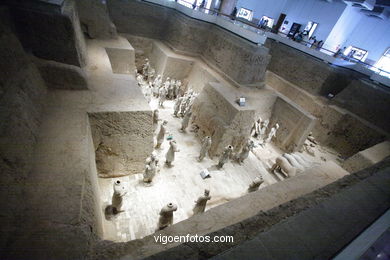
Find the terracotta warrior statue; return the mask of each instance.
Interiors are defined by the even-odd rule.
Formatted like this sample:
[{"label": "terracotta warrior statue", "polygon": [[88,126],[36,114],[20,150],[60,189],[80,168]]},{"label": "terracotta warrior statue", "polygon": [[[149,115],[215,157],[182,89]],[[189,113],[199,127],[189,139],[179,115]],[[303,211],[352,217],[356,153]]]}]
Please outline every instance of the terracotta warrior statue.
[{"label": "terracotta warrior statue", "polygon": [[192,113],[189,109],[185,114],[183,119],[182,121],[182,125],[180,130],[183,132],[186,132],[186,129],[188,126]]},{"label": "terracotta warrior statue", "polygon": [[145,86],[145,91],[144,93],[145,97],[148,102],[149,103],[150,103],[152,94],[152,84],[150,81],[149,84]]},{"label": "terracotta warrior statue", "polygon": [[152,152],[151,156],[146,159],[145,164],[145,170],[143,176],[143,181],[146,183],[151,183],[157,171],[158,161],[157,156],[155,152]]},{"label": "terracotta warrior statue", "polygon": [[159,118],[159,110],[157,109],[156,108],[153,112],[153,124],[158,124],[158,121],[162,120]]},{"label": "terracotta warrior statue", "polygon": [[126,193],[125,188],[122,184],[120,180],[116,180],[118,181],[115,181],[113,186],[114,192],[112,198],[112,206],[115,210],[117,213],[121,211],[122,211],[121,208],[123,204],[123,196],[125,196],[127,192]]},{"label": "terracotta warrior statue", "polygon": [[185,94],[184,99],[181,104],[180,110],[180,114],[184,115],[187,112],[191,102],[193,93],[193,90],[192,89],[190,90]]},{"label": "terracotta warrior statue", "polygon": [[173,93],[173,85],[174,84],[170,83],[167,89],[167,99],[170,100],[172,99]]},{"label": "terracotta warrior statue", "polygon": [[174,91],[176,83],[174,82],[176,82],[175,79],[171,79],[170,84],[168,90],[168,99],[172,100],[174,97]]},{"label": "terracotta warrior statue", "polygon": [[212,144],[211,137],[209,136],[205,136],[207,137],[204,137],[202,141],[200,153],[198,159],[198,161],[202,161],[206,155],[206,154],[209,150]]},{"label": "terracotta warrior statue", "polygon": [[[173,92],[173,98],[176,99],[179,95],[179,82],[181,81],[177,80],[176,80],[174,85]],[[180,84],[181,86],[181,83]]]},{"label": "terracotta warrior statue", "polygon": [[188,93],[188,94],[185,104],[186,102],[186,108],[187,110],[189,106],[190,107],[197,96],[197,94],[191,89]]},{"label": "terracotta warrior statue", "polygon": [[183,99],[180,105],[179,112],[178,111],[178,116],[182,117],[184,115],[186,111],[186,96],[183,96]]},{"label": "terracotta warrior statue", "polygon": [[151,67],[150,67],[148,71],[148,80],[151,81],[152,81],[155,75],[155,69]]},{"label": "terracotta warrior statue", "polygon": [[181,104],[184,98],[183,97],[179,97],[176,101],[174,107],[174,111],[173,115],[176,117],[178,117],[178,112],[179,114]]},{"label": "terracotta warrior statue", "polygon": [[256,121],[255,122],[251,130],[251,136],[255,137],[255,138],[259,137],[261,127],[262,119],[260,118]]},{"label": "terracotta warrior statue", "polygon": [[156,148],[160,148],[162,143],[163,143],[166,132],[166,126],[168,122],[165,120],[161,123],[160,129],[157,135],[156,140],[157,138],[157,143]]},{"label": "terracotta warrior statue", "polygon": [[177,80],[176,83],[176,92],[177,90],[176,95],[177,97],[181,95],[180,94],[182,87],[182,82],[179,80]]},{"label": "terracotta warrior statue", "polygon": [[161,86],[162,82],[161,75],[158,75],[155,79],[153,83],[153,93],[154,97],[158,97],[159,95],[159,90]]},{"label": "terracotta warrior statue", "polygon": [[159,220],[158,226],[158,230],[161,230],[173,224],[173,212],[177,210],[177,206],[176,205],[172,203],[168,203],[167,205],[162,208],[159,214],[160,215]]},{"label": "terracotta warrior statue", "polygon": [[266,139],[265,138],[265,143],[269,143],[272,139],[272,138],[276,136],[276,133],[279,127],[279,124],[276,123],[274,127],[272,128],[271,129]]},{"label": "terracotta warrior statue", "polygon": [[207,201],[211,199],[211,196],[209,195],[210,191],[206,189],[205,188],[204,195],[198,198],[195,202],[196,203],[193,209],[193,214],[199,214],[204,212],[206,207]]},{"label": "terracotta warrior statue", "polygon": [[173,160],[174,162],[175,157],[175,153],[180,151],[177,147],[176,141],[172,140],[168,143],[170,144],[170,148],[168,150],[166,154],[166,163],[170,168],[172,165]]},{"label": "terracotta warrior statue", "polygon": [[148,73],[150,68],[150,64],[148,58],[145,59],[145,64],[143,65],[142,72],[143,76],[147,78],[148,77]]},{"label": "terracotta warrior statue", "polygon": [[249,153],[254,147],[254,142],[252,140],[248,140],[246,144],[242,149],[240,153],[238,154],[237,159],[238,163],[243,163],[244,160],[248,158],[249,154]]},{"label": "terracotta warrior statue", "polygon": [[249,192],[253,192],[258,190],[260,186],[264,181],[262,178],[263,177],[256,177],[249,186],[248,191]]},{"label": "terracotta warrior statue", "polygon": [[163,85],[168,92],[168,88],[169,89],[171,83],[170,80],[169,76],[168,78],[167,76],[166,80]]},{"label": "terracotta warrior statue", "polygon": [[139,87],[142,87],[144,81],[143,78],[142,74],[137,74],[137,78],[136,76],[137,82]]},{"label": "terracotta warrior statue", "polygon": [[267,119],[261,122],[261,124],[259,134],[260,137],[263,138],[265,134],[269,124],[269,119]]},{"label": "terracotta warrior statue", "polygon": [[163,85],[159,90],[159,106],[162,107],[163,107],[164,103],[166,99],[167,91],[165,87]]},{"label": "terracotta warrior statue", "polygon": [[218,169],[222,168],[224,164],[228,161],[232,154],[233,150],[233,146],[230,145],[226,147],[225,148],[220,157],[219,160],[217,167]]}]

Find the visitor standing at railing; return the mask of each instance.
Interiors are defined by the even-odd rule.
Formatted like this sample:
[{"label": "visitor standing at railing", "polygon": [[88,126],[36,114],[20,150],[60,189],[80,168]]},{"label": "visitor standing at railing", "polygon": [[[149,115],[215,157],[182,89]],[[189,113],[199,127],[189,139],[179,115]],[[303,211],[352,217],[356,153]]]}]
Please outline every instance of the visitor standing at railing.
[{"label": "visitor standing at railing", "polygon": [[317,43],[316,50],[320,50],[321,49],[323,45],[323,41],[321,40]]},{"label": "visitor standing at railing", "polygon": [[316,40],[316,38],[317,37],[314,36],[310,37],[308,43],[305,45],[310,48],[311,46],[312,48],[312,46]]},{"label": "visitor standing at railing", "polygon": [[310,47],[312,49],[317,49],[318,43],[318,42],[315,38],[314,41]]},{"label": "visitor standing at railing", "polygon": [[238,12],[237,7],[234,7],[233,12],[232,10],[231,17],[232,15],[231,19],[234,20],[237,14],[237,10]]},{"label": "visitor standing at railing", "polygon": [[339,48],[337,51],[333,56],[336,58],[338,58],[341,57],[339,58],[343,57],[343,54],[346,48],[346,47],[341,48],[343,49]]},{"label": "visitor standing at railing", "polygon": [[200,5],[199,7],[200,9],[204,9],[206,4],[206,2],[207,1],[203,0]]},{"label": "visitor standing at railing", "polygon": [[[315,36],[311,36],[307,42],[305,37],[301,42],[300,40],[300,44],[305,45],[310,48],[318,51],[322,51],[323,53],[327,54],[336,58],[340,58],[352,62],[358,63],[370,69],[375,71],[375,72],[385,76],[390,77],[390,72],[377,67],[370,64],[365,63],[352,57],[344,55],[346,48],[345,46],[341,51],[338,48],[336,52],[322,47],[324,41],[317,41]],[[235,20],[238,11],[236,6],[230,15],[220,12],[221,4],[219,7],[215,7],[211,9],[205,7],[201,8],[204,10],[208,10],[210,15],[216,14],[218,16],[227,17],[231,19],[231,20]],[[262,22],[264,22],[264,18],[257,23],[252,23],[248,21],[240,20],[240,24],[244,24],[254,28],[258,31],[259,27],[261,28]],[[194,2],[189,2],[185,0],[177,1],[179,0],[174,0],[175,2],[183,5],[190,8],[196,9],[196,3],[192,4]],[[286,37],[288,31],[287,27],[288,21],[283,22],[283,26],[279,32],[273,32]],[[148,0],[140,0],[146,2],[151,2]],[[262,28],[265,32],[268,28]]]}]

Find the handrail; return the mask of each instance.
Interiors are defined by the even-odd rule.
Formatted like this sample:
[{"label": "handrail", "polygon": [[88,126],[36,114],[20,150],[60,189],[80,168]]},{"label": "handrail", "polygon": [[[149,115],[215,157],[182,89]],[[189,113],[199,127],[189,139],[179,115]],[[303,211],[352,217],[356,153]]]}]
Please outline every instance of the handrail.
[{"label": "handrail", "polygon": [[[236,20],[242,23],[252,27],[256,29],[259,29],[265,31],[265,30],[259,27],[253,23],[249,21],[242,19],[237,20],[237,17],[233,16],[229,14],[223,13],[214,9],[209,9],[204,7],[196,6],[196,7],[191,9],[196,10],[203,10],[208,11],[213,15],[217,14],[218,17],[218,15],[227,17],[231,19],[232,20]],[[183,2],[185,2],[191,5],[192,5],[192,3],[185,0],[180,0]],[[178,3],[178,1],[176,0],[174,1]],[[146,1],[148,0],[144,0],[142,1]]]},{"label": "handrail", "polygon": [[[240,18],[239,22],[243,23],[252,27],[256,29],[259,29],[264,31],[268,31],[275,34],[281,34],[294,41],[295,40],[288,37],[288,34],[281,32],[276,32],[271,29],[269,30],[265,30],[257,25],[253,24],[255,23],[248,22]],[[349,61],[360,64],[364,66],[378,70],[379,72],[373,71],[378,74],[379,74],[383,72],[389,74],[390,76],[390,72],[382,69],[370,64],[352,58],[352,60],[350,57]],[[338,53],[331,50],[325,48],[321,46],[320,48],[315,48],[314,50],[320,51],[322,50],[329,53],[331,53],[327,55],[333,56]],[[226,16],[234,20],[238,20],[234,17],[230,15],[216,11],[210,10],[212,9],[203,8],[204,10],[208,10],[214,12],[215,12],[221,15]],[[308,44],[312,45],[313,44],[309,42],[304,40],[302,40],[298,42],[296,41],[294,42],[296,42],[308,47]],[[188,1],[183,0],[181,1],[189,3]],[[341,57],[334,57],[337,58],[341,59]],[[342,56],[344,56],[343,53]]]},{"label": "handrail", "polygon": [[[242,19],[237,19],[237,17],[218,11],[214,9],[210,9],[203,7],[198,6],[190,9],[198,11],[202,12],[209,11],[210,15],[214,15],[226,17],[233,21],[237,21],[238,22],[249,26],[256,30],[260,30],[264,32],[270,32],[274,34],[284,35],[289,39],[304,46],[309,47],[306,45],[313,44],[304,40],[299,41],[299,42],[292,39],[286,34],[282,32],[276,32],[271,29],[265,29],[258,26],[258,25],[246,20]],[[366,67],[373,71],[376,74],[384,73],[389,74],[390,78],[390,72],[382,69],[370,64],[351,58],[348,59],[348,60]],[[341,57],[335,57],[336,52],[325,48],[321,46],[321,47],[313,49],[314,50],[319,51],[333,57],[346,60],[343,57],[345,55],[341,54]],[[194,4],[185,0],[180,1],[187,3],[192,6]],[[144,2],[150,2],[147,0],[140,0]],[[179,5],[178,0],[173,0]],[[188,6],[182,5],[185,7],[189,8]]]}]

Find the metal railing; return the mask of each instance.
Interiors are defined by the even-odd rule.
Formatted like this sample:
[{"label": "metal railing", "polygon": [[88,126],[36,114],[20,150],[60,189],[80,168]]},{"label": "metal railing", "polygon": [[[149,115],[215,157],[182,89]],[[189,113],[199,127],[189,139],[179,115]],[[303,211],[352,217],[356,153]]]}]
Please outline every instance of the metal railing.
[{"label": "metal railing", "polygon": [[[210,9],[196,5],[194,8],[193,3],[185,0],[180,0],[188,5],[184,5],[176,0],[171,0],[171,1],[191,9],[195,11],[198,11],[209,15],[222,17],[236,25],[241,27],[247,30],[258,33],[262,32],[264,34],[267,32],[283,36],[295,42],[317,51],[321,52],[330,56],[348,61],[354,63],[359,64],[369,69],[374,73],[386,77],[390,78],[390,72],[375,66],[350,57],[348,57],[342,54],[328,49],[321,46],[320,47],[312,48],[312,43],[304,40],[296,41],[295,39],[288,37],[288,34],[278,31],[276,31],[272,28],[266,27],[264,28],[248,20],[227,14],[214,9]],[[150,3],[150,1],[146,0],[140,0],[142,1]],[[387,74],[385,76],[381,74]]]}]

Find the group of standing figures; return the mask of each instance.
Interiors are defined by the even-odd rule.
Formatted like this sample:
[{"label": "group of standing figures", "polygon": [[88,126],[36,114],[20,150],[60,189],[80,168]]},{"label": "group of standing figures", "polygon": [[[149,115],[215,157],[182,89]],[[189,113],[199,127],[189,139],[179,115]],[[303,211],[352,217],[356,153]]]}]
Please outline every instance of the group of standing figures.
[{"label": "group of standing figures", "polygon": [[184,95],[185,91],[185,87],[180,80],[171,79],[170,77],[167,77],[164,83],[161,75],[157,75],[154,79],[155,74],[155,70],[151,67],[148,59],[145,59],[145,63],[142,69],[142,74],[138,73],[138,70],[136,70],[136,77],[138,84],[142,89],[142,93],[143,93],[148,102],[150,102],[152,96],[159,99],[159,106],[164,108],[164,100],[171,100],[175,99]]},{"label": "group of standing figures", "polygon": [[[248,139],[239,153],[233,153],[233,146],[229,145],[224,148],[219,157],[218,164],[215,166],[220,169],[231,159],[240,164],[242,163],[248,158],[249,154],[255,146],[254,141]],[[154,150],[151,155],[146,159],[146,163],[144,175],[144,183],[151,184],[157,172],[158,161],[157,156]],[[168,167],[172,167],[175,159],[175,153],[180,151],[175,140],[167,140],[169,143],[169,148],[165,157],[166,158],[165,163]],[[156,149],[160,149],[163,143],[167,139],[171,139],[171,135],[166,139],[168,121],[164,120],[160,125],[159,129],[156,136]],[[212,138],[209,136],[205,136],[201,141],[201,147],[197,159],[200,163],[204,159],[209,152],[212,145]],[[188,126],[192,115],[191,108],[191,104],[184,111],[181,127],[179,131],[185,133]],[[154,124],[160,122],[158,109],[154,110]],[[178,114],[176,108],[180,105],[176,105],[185,102],[178,99],[175,104],[173,116]],[[192,91],[190,91],[188,95],[190,100]]]},{"label": "group of standing figures", "polygon": [[[193,96],[193,92],[191,90],[176,101],[174,108],[173,116],[176,117],[182,116],[182,126],[180,131],[185,132],[191,117],[191,100]],[[252,140],[248,140],[246,144],[239,153],[233,155],[233,146],[230,145],[225,148],[221,154],[218,161],[217,168],[221,169],[228,160],[232,158],[241,164],[248,157],[249,153],[254,147],[254,143]],[[159,161],[156,153],[154,150],[151,155],[146,159],[144,176],[143,180],[146,186],[150,186],[158,170]],[[173,223],[173,213],[177,210],[177,206],[173,203],[169,203],[161,209],[158,225],[158,230],[165,228]],[[193,214],[199,214],[204,212],[206,207],[207,201],[211,200],[210,191],[206,189],[203,196],[201,196],[196,200],[193,209]],[[175,157],[175,153],[180,151],[175,140],[169,140],[169,148],[165,157],[166,158],[165,163],[168,167],[172,167]],[[207,155],[212,145],[212,138],[209,136],[205,136],[202,140],[199,155],[197,159],[200,163]],[[166,139],[168,121],[164,120],[161,124],[156,136],[157,142],[156,147],[158,150]],[[247,190],[248,192],[252,192],[258,190],[261,184],[264,182],[262,176],[255,178],[250,184]],[[154,122],[157,123],[160,121],[157,108],[154,112]],[[177,109],[183,104],[184,110]]]},{"label": "group of standing figures", "polygon": [[[192,114],[191,110],[192,106],[192,103],[196,97],[196,94],[191,90],[190,90],[181,97],[177,98],[174,108],[173,117],[182,117],[182,121],[180,131],[184,133],[188,127]],[[157,132],[156,137],[156,143],[155,148],[159,150],[166,139],[169,143],[169,148],[165,156],[165,163],[168,167],[172,167],[175,159],[175,153],[179,152],[178,146],[176,141],[171,137],[173,136],[168,136],[167,130],[168,120],[163,120],[160,125]],[[144,184],[151,184],[152,181],[157,172],[158,161],[156,152],[154,150],[151,155],[146,159],[146,162],[144,176]],[[153,113],[153,122],[156,126],[161,120],[159,117],[159,111],[157,108]],[[203,159],[205,155],[203,155]]]},{"label": "group of standing figures", "polygon": [[[152,96],[158,99],[159,107],[164,107],[164,100],[176,100],[173,109],[173,116],[177,118],[182,118],[180,131],[185,133],[191,120],[192,112],[192,105],[198,94],[191,90],[186,91],[180,80],[175,80],[167,77],[165,82],[162,84],[162,76],[158,75],[154,79],[155,71],[151,66],[147,58],[142,68],[142,75],[136,71],[137,79],[139,85],[149,103]],[[249,139],[239,153],[234,154],[232,144],[225,147],[218,159],[217,169],[221,169],[231,158],[241,164],[248,158],[250,152],[255,146],[253,141]],[[169,148],[165,156],[165,163],[168,167],[172,167],[175,159],[175,153],[179,152],[178,146],[175,140],[170,137],[166,138],[168,121],[163,120],[160,125],[156,137],[156,149],[160,149],[165,139],[169,142]],[[145,162],[145,169],[143,175],[143,181],[146,186],[151,186],[156,173],[158,172],[159,160],[154,150]],[[173,203],[169,203],[160,210],[157,231],[172,225],[173,221],[173,212],[177,211],[177,206]],[[114,182],[114,192],[112,198],[112,205],[115,214],[122,212],[123,198],[127,193],[122,183],[118,180]],[[206,189],[203,195],[196,200],[193,209],[193,214],[199,214],[204,212],[206,207],[207,201],[211,200],[210,191]],[[206,135],[202,140],[199,155],[197,159],[200,163],[206,157],[212,145],[212,138]],[[264,135],[268,124],[258,120],[254,127],[252,134],[258,136]],[[246,191],[251,192],[258,190],[263,181],[262,176],[255,178]],[[275,134],[278,127],[277,124],[271,130],[264,142],[269,142]],[[156,126],[161,120],[159,117],[159,109],[153,111],[153,121]]]},{"label": "group of standing figures", "polygon": [[267,136],[267,131],[269,124],[269,119],[263,120],[260,117],[254,124],[251,131],[251,136],[259,140],[259,144],[263,146],[267,143],[270,143],[272,139],[276,136],[276,133],[279,128],[279,124],[277,122],[269,131]]}]

